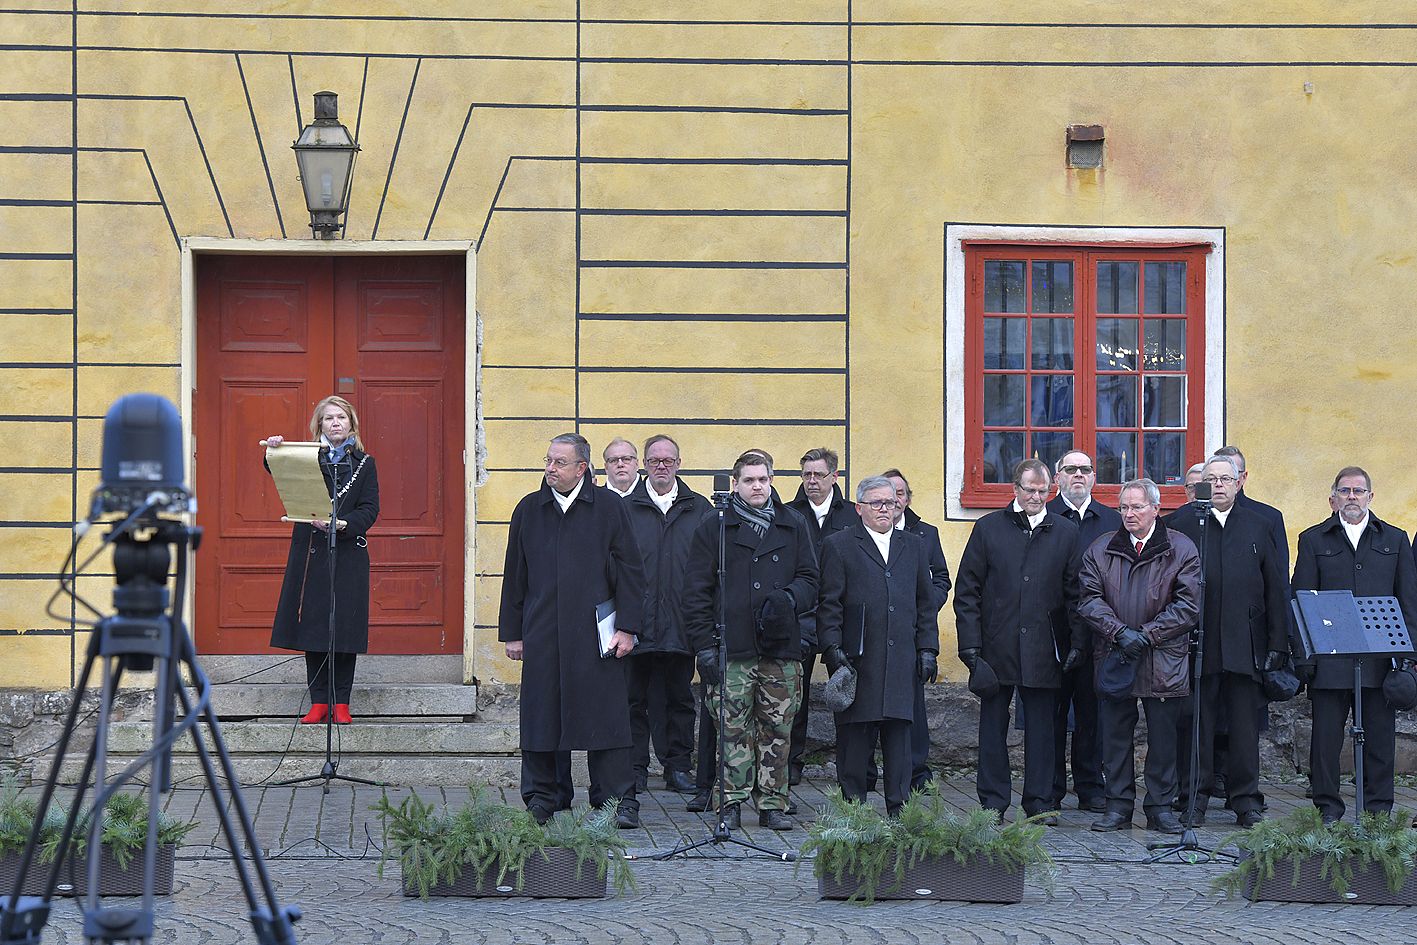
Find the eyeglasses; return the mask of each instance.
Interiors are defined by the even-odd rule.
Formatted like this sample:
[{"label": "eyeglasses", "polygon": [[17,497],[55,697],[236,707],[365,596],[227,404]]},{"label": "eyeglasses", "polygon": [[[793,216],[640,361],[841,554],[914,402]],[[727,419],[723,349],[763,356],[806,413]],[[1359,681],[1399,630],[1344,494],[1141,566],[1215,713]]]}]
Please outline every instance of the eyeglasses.
[{"label": "eyeglasses", "polygon": [[1333,490],[1335,495],[1341,495],[1347,497],[1361,497],[1369,493],[1370,489],[1359,487],[1338,487]]},{"label": "eyeglasses", "polygon": [[606,464],[627,463],[631,463],[636,462],[637,457],[633,455],[623,456],[610,457],[605,460]]},{"label": "eyeglasses", "polygon": [[1131,512],[1140,514],[1153,506],[1149,505],[1126,504],[1128,505],[1120,505],[1118,510],[1122,513],[1126,513]]},{"label": "eyeglasses", "polygon": [[803,471],[800,477],[805,480],[825,480],[830,478],[836,473],[826,472],[821,472]]},{"label": "eyeglasses", "polygon": [[1222,475],[1220,476],[1206,476],[1202,478],[1202,482],[1213,485],[1218,484],[1226,486],[1237,482],[1238,480],[1235,476]]},{"label": "eyeglasses", "polygon": [[1061,467],[1060,471],[1071,475],[1080,474],[1092,474],[1095,468],[1091,465],[1066,465]]},{"label": "eyeglasses", "polygon": [[644,462],[646,466],[657,468],[670,468],[676,465],[681,461],[676,457],[674,458],[648,459]]},{"label": "eyeglasses", "polygon": [[1028,488],[1016,485],[1015,490],[1019,493],[1036,497],[1042,497],[1047,495],[1049,491],[1048,487],[1040,488]]},{"label": "eyeglasses", "polygon": [[543,466],[553,466],[559,469],[563,469],[569,466],[575,465],[580,460],[570,460],[559,458],[553,458],[548,456],[543,459]]},{"label": "eyeglasses", "polygon": [[871,509],[877,511],[895,510],[900,504],[895,500],[876,500],[862,503],[862,504]]}]

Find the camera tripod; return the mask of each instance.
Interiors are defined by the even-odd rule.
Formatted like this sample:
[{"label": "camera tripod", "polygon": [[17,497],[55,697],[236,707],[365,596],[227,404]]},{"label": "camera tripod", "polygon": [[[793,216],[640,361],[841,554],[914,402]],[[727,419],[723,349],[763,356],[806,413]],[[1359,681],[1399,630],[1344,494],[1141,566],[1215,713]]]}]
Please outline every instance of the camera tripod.
[{"label": "camera tripod", "polygon": [[[171,748],[182,733],[190,731],[249,911],[259,945],[294,945],[293,923],[302,916],[297,905],[279,906],[211,701],[211,683],[196,661],[194,647],[181,618],[190,551],[200,542],[200,531],[177,522],[135,515],[115,528],[108,538],[114,546],[115,587],[113,597],[117,615],[103,618],[94,630],[40,802],[13,889],[0,900],[0,945],[36,945],[49,918],[51,904],[90,783],[94,791],[87,838],[88,866],[83,935],[88,943],[149,943],[154,933],[154,892],[160,795],[171,790]],[[143,894],[139,908],[103,908],[99,900],[100,845],[106,801],[145,768],[150,768],[147,835],[143,855]],[[42,896],[20,896],[30,869],[34,865],[41,828],[54,798],[59,773],[77,725],[83,695],[99,662],[103,665],[98,721],[93,745],[88,752],[54,862],[49,866]],[[124,673],[154,671],[154,725],[152,747],[109,780],[107,772],[109,728],[114,704]],[[204,721],[229,788],[222,789],[213,759],[198,730]],[[167,578],[171,557],[168,544],[177,548],[176,589],[170,611]],[[181,667],[188,671],[198,695],[194,701],[182,684]],[[243,841],[249,853],[250,867],[240,852]],[[184,717],[173,724],[178,705]]]}]

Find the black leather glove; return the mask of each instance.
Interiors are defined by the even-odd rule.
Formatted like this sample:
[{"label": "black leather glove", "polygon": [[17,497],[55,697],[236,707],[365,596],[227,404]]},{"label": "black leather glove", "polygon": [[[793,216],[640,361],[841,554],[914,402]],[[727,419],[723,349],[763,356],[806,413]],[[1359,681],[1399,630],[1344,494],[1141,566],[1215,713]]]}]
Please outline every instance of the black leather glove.
[{"label": "black leather glove", "polygon": [[758,627],[761,638],[765,643],[771,644],[786,643],[799,635],[799,626],[793,599],[790,593],[783,589],[773,591],[766,596],[760,609],[758,620]]},{"label": "black leather glove", "polygon": [[1129,661],[1135,661],[1143,655],[1148,644],[1147,638],[1139,631],[1130,627],[1124,627],[1115,637],[1115,644],[1122,652],[1125,659]]},{"label": "black leather glove", "polygon": [[1083,653],[1079,648],[1074,648],[1069,650],[1061,666],[1061,670],[1064,674],[1070,672],[1083,662]]},{"label": "black leather glove", "polygon": [[829,675],[834,675],[838,669],[847,664],[848,660],[840,646],[836,645],[832,645],[825,650],[822,655],[824,664],[827,668]]},{"label": "black leather glove", "polygon": [[971,647],[959,650],[959,658],[967,668],[972,672],[981,653],[981,649],[977,647]]},{"label": "black leather glove", "polygon": [[1295,674],[1304,685],[1309,686],[1316,680],[1316,664],[1312,663],[1296,664],[1294,668]]},{"label": "black leather glove", "polygon": [[699,650],[695,657],[700,677],[707,685],[716,686],[720,684],[722,680],[721,666],[719,660],[719,652],[716,646]]},{"label": "black leather glove", "polygon": [[1263,666],[1263,672],[1271,672],[1282,668],[1285,664],[1287,656],[1284,652],[1280,651],[1270,650],[1267,653]]},{"label": "black leather glove", "polygon": [[935,682],[938,677],[938,670],[936,653],[928,650],[920,650],[917,654],[917,677],[920,682]]}]

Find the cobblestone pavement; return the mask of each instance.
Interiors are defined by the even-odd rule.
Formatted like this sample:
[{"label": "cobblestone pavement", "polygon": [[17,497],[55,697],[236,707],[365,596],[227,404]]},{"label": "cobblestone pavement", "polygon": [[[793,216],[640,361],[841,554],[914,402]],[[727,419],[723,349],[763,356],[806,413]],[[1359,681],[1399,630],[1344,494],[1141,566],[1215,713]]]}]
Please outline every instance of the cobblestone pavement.
[{"label": "cobblestone pavement", "polygon": [[[1099,835],[1087,829],[1095,816],[1068,808],[1046,841],[1059,865],[1052,889],[1029,883],[1023,904],[1005,906],[922,902],[883,902],[867,907],[818,900],[810,862],[795,864],[750,857],[737,847],[708,847],[708,855],[658,862],[638,858],[634,865],[638,888],[622,898],[597,901],[533,900],[405,899],[399,889],[396,866],[378,878],[379,826],[369,810],[380,789],[337,785],[325,796],[318,787],[246,789],[282,903],[298,903],[306,913],[296,930],[300,943],[588,943],[773,943],[1018,943],[1293,943],[1350,941],[1359,928],[1365,942],[1417,942],[1417,908],[1295,905],[1224,900],[1209,887],[1223,867],[1212,864],[1145,865],[1146,843],[1159,837],[1143,830]],[[205,790],[179,787],[166,804],[171,813],[201,821],[179,852],[175,894],[159,908],[157,941],[195,943],[254,942],[238,883]],[[640,858],[710,832],[708,817],[683,812],[684,796],[654,790],[643,805],[644,828],[628,835]],[[47,942],[82,943],[78,916],[71,902],[59,904],[44,936]],[[756,827],[756,818],[745,811],[745,837],[773,849],[792,851],[807,836],[801,828],[781,835]],[[1272,816],[1306,803],[1299,785],[1268,784],[1266,790]],[[828,784],[815,781],[793,790],[807,820]],[[974,806],[973,783],[957,779],[941,785],[961,808]],[[1221,841],[1233,827],[1230,814],[1213,812],[1203,842]],[[418,795],[458,803],[461,791],[426,787]],[[1399,805],[1417,808],[1417,790],[1399,788]],[[410,789],[390,789],[395,800]]]}]

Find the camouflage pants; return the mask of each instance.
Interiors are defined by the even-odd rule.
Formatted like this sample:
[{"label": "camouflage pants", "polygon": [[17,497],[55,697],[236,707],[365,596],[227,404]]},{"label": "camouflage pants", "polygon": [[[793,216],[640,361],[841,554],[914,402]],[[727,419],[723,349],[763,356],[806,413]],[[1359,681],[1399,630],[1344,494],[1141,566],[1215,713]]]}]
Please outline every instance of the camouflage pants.
[{"label": "camouflage pants", "polygon": [[[725,798],[728,803],[742,802],[751,798],[759,810],[785,810],[788,806],[788,762],[792,723],[799,706],[802,690],[802,664],[797,660],[761,659],[729,660],[724,675],[724,688],[726,692],[724,729],[726,781]],[[719,687],[709,687],[707,708],[717,719]]]}]

